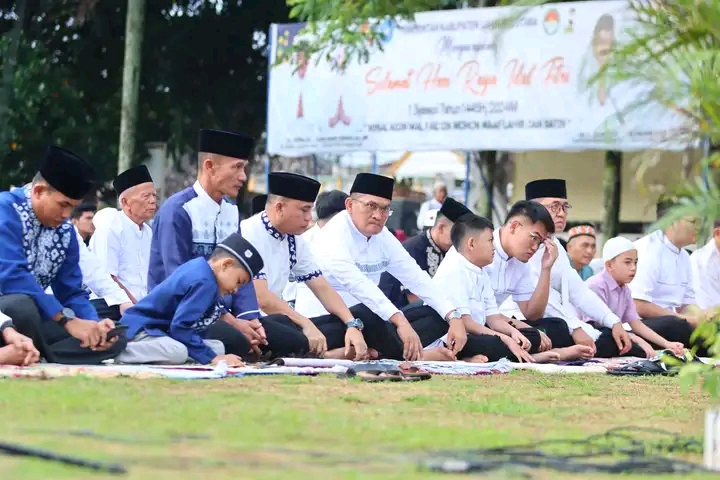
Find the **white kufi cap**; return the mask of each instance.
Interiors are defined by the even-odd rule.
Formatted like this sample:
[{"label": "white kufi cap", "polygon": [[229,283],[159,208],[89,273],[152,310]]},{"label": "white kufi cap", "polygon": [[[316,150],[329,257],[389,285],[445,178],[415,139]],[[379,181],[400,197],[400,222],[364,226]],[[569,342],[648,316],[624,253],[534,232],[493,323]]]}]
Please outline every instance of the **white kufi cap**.
[{"label": "white kufi cap", "polygon": [[602,253],[603,262],[609,261],[621,254],[631,250],[635,250],[636,248],[632,241],[624,237],[619,236],[609,239],[604,245]]}]

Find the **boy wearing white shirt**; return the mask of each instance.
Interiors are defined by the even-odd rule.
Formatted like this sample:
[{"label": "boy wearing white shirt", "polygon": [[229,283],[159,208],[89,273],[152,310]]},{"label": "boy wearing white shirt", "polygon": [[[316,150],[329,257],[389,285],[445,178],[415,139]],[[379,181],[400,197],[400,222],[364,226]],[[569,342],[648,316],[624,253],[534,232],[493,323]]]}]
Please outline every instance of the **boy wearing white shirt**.
[{"label": "boy wearing white shirt", "polygon": [[[301,234],[305,232],[311,220],[311,210],[320,188],[320,183],[308,177],[286,172],[273,172],[268,177],[268,198],[265,210],[239,223],[244,237],[253,244],[265,261],[265,266],[253,278],[258,303],[263,314],[300,332],[305,339],[300,338],[297,354],[310,352],[321,357],[330,358],[344,358],[352,352],[352,358],[360,361],[368,358],[368,349],[362,332],[364,328],[371,330],[386,327],[372,315],[364,315],[364,311],[352,312],[323,276]],[[329,313],[312,319],[295,310],[282,299],[282,295],[291,275],[298,283],[303,283]],[[290,331],[287,336],[299,337]],[[268,338],[270,344],[275,339]]]},{"label": "boy wearing white shirt", "polygon": [[[495,361],[505,358],[521,362],[546,362],[560,360],[560,355],[552,351],[539,352],[541,341],[540,332],[533,328],[525,328],[518,330],[509,323],[509,319],[500,313],[497,307],[490,279],[483,268],[492,264],[494,255],[493,232],[492,223],[486,219],[473,214],[466,214],[456,221],[451,232],[452,246],[438,269],[432,281],[438,288],[448,292],[449,297],[461,315],[468,334],[465,346],[457,355],[458,359],[474,362]],[[445,342],[444,337],[434,343]]]},{"label": "boy wearing white shirt", "polygon": [[[370,315],[376,315],[385,322],[386,329],[373,338],[366,332],[367,343],[386,358],[416,360],[423,358],[423,347],[447,333],[452,352],[446,351],[450,360],[465,346],[466,334],[461,317],[444,293],[434,288],[427,273],[422,271],[393,234],[384,226],[392,213],[391,206],[394,184],[393,178],[367,173],[357,174],[346,203],[346,210],[337,215],[319,230],[311,246],[314,258],[323,274],[349,307],[365,308]],[[429,305],[401,311],[387,299],[378,286],[380,276],[385,271],[389,272]],[[314,296],[298,291],[296,310],[308,318],[328,314]]]},{"label": "boy wearing white shirt", "polygon": [[710,309],[720,306],[720,218],[715,220],[714,225],[712,238],[708,241],[706,245],[698,249],[690,256],[692,271],[692,283],[695,295],[695,301],[698,307],[702,309]]},{"label": "boy wearing white shirt", "polygon": [[[675,222],[664,231],[657,230],[633,242],[638,252],[638,263],[635,277],[629,284],[637,311],[645,324],[668,341],[681,343],[687,347],[691,347],[690,338],[694,329],[698,323],[698,318],[688,314],[688,307],[696,304],[692,281],[692,270],[690,257],[684,247],[695,243],[694,219],[684,218]],[[657,205],[657,217],[662,218],[671,204],[662,202]]]}]

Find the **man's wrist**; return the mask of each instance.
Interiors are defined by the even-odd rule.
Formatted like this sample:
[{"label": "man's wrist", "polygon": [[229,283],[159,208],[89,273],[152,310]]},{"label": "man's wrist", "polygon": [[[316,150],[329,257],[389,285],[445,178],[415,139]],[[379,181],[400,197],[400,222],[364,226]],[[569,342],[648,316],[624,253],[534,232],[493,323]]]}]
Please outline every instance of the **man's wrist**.
[{"label": "man's wrist", "polygon": [[402,313],[402,312],[399,311],[394,314],[388,319],[396,328],[401,328],[401,327],[410,325],[408,320],[406,318]]}]

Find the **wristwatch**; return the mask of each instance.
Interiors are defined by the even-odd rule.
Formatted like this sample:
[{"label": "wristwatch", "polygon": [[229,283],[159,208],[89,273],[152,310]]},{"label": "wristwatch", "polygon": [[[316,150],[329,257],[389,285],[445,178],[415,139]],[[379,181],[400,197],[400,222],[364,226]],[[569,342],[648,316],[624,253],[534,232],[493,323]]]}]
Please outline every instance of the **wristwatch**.
[{"label": "wristwatch", "polygon": [[453,309],[447,314],[446,318],[449,323],[451,320],[462,319],[462,315],[458,311],[457,309]]},{"label": "wristwatch", "polygon": [[75,318],[75,313],[72,309],[66,308],[65,308],[61,311],[62,315],[58,321],[59,325],[64,328],[69,321]]},{"label": "wristwatch", "polygon": [[363,322],[359,319],[355,318],[346,324],[347,329],[348,328],[355,328],[361,331],[363,330],[364,326]]},{"label": "wristwatch", "polygon": [[0,334],[2,334],[6,329],[11,328],[16,329],[15,325],[13,324],[12,320],[7,320],[2,323],[0,323]]}]

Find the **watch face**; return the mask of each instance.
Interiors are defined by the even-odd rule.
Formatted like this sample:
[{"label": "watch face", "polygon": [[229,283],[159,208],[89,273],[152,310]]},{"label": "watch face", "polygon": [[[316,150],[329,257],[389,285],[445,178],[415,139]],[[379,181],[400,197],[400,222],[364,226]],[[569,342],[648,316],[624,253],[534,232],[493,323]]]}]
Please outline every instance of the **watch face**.
[{"label": "watch face", "polygon": [[65,308],[62,310],[62,314],[69,319],[75,318],[75,313],[72,309],[68,308]]}]

